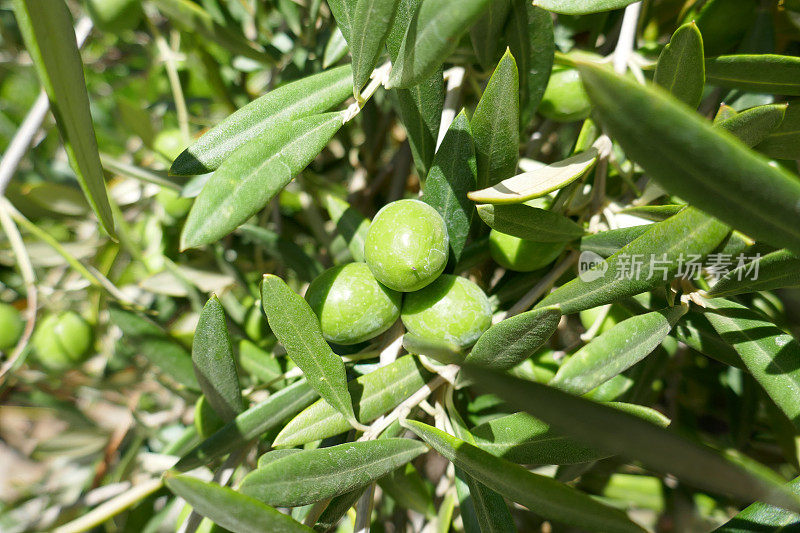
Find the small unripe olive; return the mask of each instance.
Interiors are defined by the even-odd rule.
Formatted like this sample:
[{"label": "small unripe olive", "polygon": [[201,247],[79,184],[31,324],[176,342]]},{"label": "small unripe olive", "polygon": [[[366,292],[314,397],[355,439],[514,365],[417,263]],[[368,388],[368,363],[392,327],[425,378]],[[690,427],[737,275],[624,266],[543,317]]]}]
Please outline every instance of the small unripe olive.
[{"label": "small unripe olive", "polygon": [[565,243],[543,243],[526,240],[507,234],[492,230],[489,237],[490,251],[493,260],[508,270],[523,272],[534,271],[550,263],[557,258],[565,246]]},{"label": "small unripe olive", "polygon": [[179,192],[164,188],[155,197],[157,202],[162,205],[166,214],[173,219],[180,219],[186,216],[190,211],[193,204],[193,199],[180,196]]},{"label": "small unripe olive", "polygon": [[79,315],[71,310],[62,313],[47,316],[37,327],[32,340],[32,344],[38,359],[46,368],[53,370],[61,370],[73,367],[84,361],[90,350],[93,338],[91,326]]},{"label": "small unripe olive", "polygon": [[490,302],[484,292],[475,284],[465,278],[452,275],[443,275],[423,289],[406,295],[404,301],[401,317],[404,325],[409,333],[424,339],[446,342],[463,348],[470,346],[491,326],[492,314]]},{"label": "small unripe olive", "polygon": [[554,69],[551,75],[538,110],[545,117],[558,122],[571,122],[586,118],[590,113],[591,105],[580,79],[580,75],[576,69]]},{"label": "small unripe olive", "polygon": [[197,431],[201,438],[207,438],[213,434],[223,426],[224,422],[220,416],[216,413],[209,403],[204,395],[199,397],[195,404],[194,419],[194,424]]},{"label": "small unripe olive", "polygon": [[142,17],[141,0],[86,0],[86,7],[93,22],[99,29],[109,32],[119,32],[136,28]]},{"label": "small unripe olive", "polygon": [[153,140],[153,149],[171,162],[186,148],[187,144],[185,137],[179,129],[173,128],[169,128],[158,133]]},{"label": "small unripe olive", "polygon": [[269,332],[269,327],[264,313],[260,305],[257,306],[253,306],[247,311],[243,328],[248,337],[257,343],[263,341]]},{"label": "small unripe olive", "polygon": [[8,350],[15,347],[21,336],[24,329],[24,321],[19,311],[11,305],[4,303],[0,303],[0,350]]},{"label": "small unripe olive", "polygon": [[440,214],[431,206],[418,200],[407,199],[393,202],[383,207],[375,216],[370,226],[365,243],[365,260],[376,279],[391,289],[404,292],[416,291],[428,285],[442,273],[447,263],[449,242],[446,225]]},{"label": "small unripe olive", "polygon": [[309,285],[305,298],[319,319],[324,338],[330,342],[343,345],[356,344],[372,338],[384,332],[396,321],[400,314],[401,294],[386,287],[377,281],[365,263],[351,263],[326,270]]}]

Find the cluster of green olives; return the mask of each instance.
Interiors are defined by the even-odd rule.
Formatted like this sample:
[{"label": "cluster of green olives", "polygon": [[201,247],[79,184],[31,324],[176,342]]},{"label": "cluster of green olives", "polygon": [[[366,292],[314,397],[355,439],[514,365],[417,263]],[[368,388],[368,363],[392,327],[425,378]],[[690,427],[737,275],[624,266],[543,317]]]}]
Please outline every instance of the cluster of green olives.
[{"label": "cluster of green olives", "polygon": [[311,283],[306,294],[306,300],[319,318],[324,337],[330,342],[342,345],[356,344],[372,338],[386,331],[400,318],[408,332],[421,338],[444,342],[461,347],[471,346],[491,324],[492,315],[489,299],[479,287],[465,278],[443,273],[449,255],[449,240],[445,221],[435,209],[422,201],[407,199],[387,204],[376,214],[367,234],[364,253],[365,263],[351,263],[328,269]]}]

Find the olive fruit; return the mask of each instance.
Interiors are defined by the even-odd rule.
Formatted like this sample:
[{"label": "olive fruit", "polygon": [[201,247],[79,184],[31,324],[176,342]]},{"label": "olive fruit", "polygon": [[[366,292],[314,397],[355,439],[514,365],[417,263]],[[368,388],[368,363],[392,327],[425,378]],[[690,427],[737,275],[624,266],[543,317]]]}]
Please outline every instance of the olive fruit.
[{"label": "olive fruit", "polygon": [[173,219],[181,219],[189,213],[193,204],[193,199],[180,196],[179,192],[169,189],[164,188],[156,194],[156,201],[163,207],[166,214]]},{"label": "olive fruit", "polygon": [[171,162],[175,160],[186,147],[187,144],[183,134],[179,129],[169,128],[158,133],[153,140],[153,149]]},{"label": "olive fruit", "polygon": [[330,342],[343,345],[356,344],[372,338],[384,332],[396,321],[400,314],[401,294],[386,287],[377,281],[365,263],[350,263],[329,269],[318,276],[309,286],[305,298],[319,319],[324,338]]},{"label": "olive fruit", "polygon": [[591,105],[580,79],[580,75],[576,69],[554,69],[551,76],[537,111],[545,117],[558,122],[571,122],[586,118],[590,113]]},{"label": "olive fruit", "polygon": [[494,261],[508,270],[523,272],[534,271],[554,261],[565,247],[565,243],[552,242],[544,243],[527,240],[500,232],[492,230],[489,237],[490,253]]},{"label": "olive fruit", "polygon": [[214,411],[204,395],[201,395],[195,403],[194,420],[195,428],[202,439],[207,438],[213,434],[225,424],[221,417]]},{"label": "olive fruit", "polygon": [[11,305],[4,303],[0,303],[0,350],[8,350],[13,348],[19,340],[22,334],[24,327],[24,321],[19,311]]},{"label": "olive fruit", "polygon": [[402,321],[408,332],[423,339],[445,342],[463,348],[470,346],[491,326],[492,314],[490,302],[484,292],[475,284],[465,278],[447,274],[441,276],[423,289],[406,295],[404,301],[401,316]]},{"label": "olive fruit", "polygon": [[90,16],[95,26],[104,31],[116,33],[136,28],[141,20],[142,16],[141,0],[86,0],[86,6]]},{"label": "olive fruit", "polygon": [[[618,323],[632,316],[632,314],[625,309],[616,305],[612,305],[608,311],[602,323],[597,332],[597,335],[607,332]],[[587,309],[580,312],[579,316],[581,323],[586,330],[590,329],[599,317],[605,306],[600,306],[593,308]]]},{"label": "olive fruit", "polygon": [[407,199],[393,202],[380,209],[371,223],[365,242],[365,260],[376,279],[391,289],[403,292],[410,292],[418,290],[429,284],[442,273],[447,263],[449,251],[449,241],[445,222],[439,213],[431,206],[418,200]]},{"label": "olive fruit", "polygon": [[71,310],[61,313],[47,316],[37,327],[32,340],[32,345],[41,364],[50,370],[64,370],[75,366],[82,362],[89,353],[93,338],[91,326],[79,315]]}]

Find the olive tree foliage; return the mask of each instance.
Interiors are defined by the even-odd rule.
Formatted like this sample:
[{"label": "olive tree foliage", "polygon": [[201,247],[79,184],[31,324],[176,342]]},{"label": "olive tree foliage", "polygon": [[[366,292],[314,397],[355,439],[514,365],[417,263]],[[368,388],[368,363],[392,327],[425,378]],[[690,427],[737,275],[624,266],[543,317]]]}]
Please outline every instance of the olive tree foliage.
[{"label": "olive tree foliage", "polygon": [[[33,407],[67,428],[55,441],[0,431],[38,470],[0,506],[0,530],[360,531],[762,531],[800,525],[799,473],[800,387],[800,3],[709,0],[631,2],[627,0],[146,0],[13,0],[1,22],[8,55],[0,89],[9,99],[0,112],[0,225],[0,396],[12,409]],[[85,44],[74,32],[91,24]]]}]

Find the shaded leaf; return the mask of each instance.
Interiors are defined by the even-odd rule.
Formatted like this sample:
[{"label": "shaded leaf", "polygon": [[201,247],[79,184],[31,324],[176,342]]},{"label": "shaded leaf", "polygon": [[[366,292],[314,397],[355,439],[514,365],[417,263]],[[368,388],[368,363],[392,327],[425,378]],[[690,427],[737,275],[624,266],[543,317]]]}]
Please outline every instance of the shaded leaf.
[{"label": "shaded leaf", "polygon": [[581,227],[570,219],[556,212],[530,206],[526,204],[498,205],[485,204],[478,206],[477,210],[480,217],[490,228],[520,238],[538,242],[566,242],[574,240],[583,236],[584,232]]},{"label": "shaded leaf", "polygon": [[697,352],[730,366],[744,368],[742,361],[737,353],[730,344],[722,340],[704,315],[700,313],[689,311],[675,326],[672,333],[675,337]]},{"label": "shaded leaf", "polygon": [[787,104],[772,104],[770,105],[757,106],[743,111],[729,118],[715,122],[715,126],[720,127],[728,131],[744,142],[747,146],[752,147],[757,145],[763,141],[783,123]]},{"label": "shaded leaf", "polygon": [[[676,214],[683,209],[686,205],[678,204],[667,204],[665,205],[654,205],[632,206],[621,209],[619,212],[658,222],[662,221]],[[624,229],[631,229],[629,228],[621,228]]]},{"label": "shaded leaf", "polygon": [[49,100],[70,164],[83,191],[104,230],[114,239],[116,238],[113,216],[108,200],[102,165],[100,161],[80,54],[78,48],[69,10],[64,2],[43,2],[35,0],[15,0],[13,6],[18,27]]},{"label": "shaded leaf", "polygon": [[326,448],[304,450],[275,460],[247,475],[241,483],[240,490],[270,505],[291,507],[308,504],[349,492],[378,479],[427,451],[427,447],[418,441],[392,438],[348,443]]},{"label": "shaded leaf", "polygon": [[370,75],[378,63],[385,41],[390,30],[400,0],[358,0],[353,15],[351,36],[348,41],[353,61],[353,84],[354,94],[360,94],[361,88],[369,81]]},{"label": "shaded leaf", "polygon": [[196,377],[206,399],[223,421],[228,422],[234,418],[243,410],[243,403],[232,345],[227,328],[224,309],[216,296],[212,295],[201,312],[193,340],[191,356]]},{"label": "shaded leaf", "polygon": [[323,272],[323,267],[316,259],[311,257],[299,246],[294,242],[277,234],[273,231],[266,228],[250,224],[245,224],[239,227],[238,232],[248,237],[249,241],[255,242],[262,246],[267,255],[268,255],[296,273],[300,279],[310,282]]},{"label": "shaded leaf", "polygon": [[[609,132],[631,158],[641,165],[646,173],[672,192],[699,208],[753,237],[800,253],[800,227],[795,222],[800,214],[800,181],[785,170],[771,166],[766,159],[749,150],[731,135],[714,128],[695,113],[674,102],[670,97],[599,67],[581,64],[580,69],[587,91],[595,106],[595,113]],[[657,139],[652,138],[653,132],[658,132]]]},{"label": "shaded leaf", "polygon": [[323,53],[323,60],[322,67],[325,69],[341,60],[346,54],[348,50],[348,45],[339,27],[337,27],[331,34]]},{"label": "shaded leaf", "polygon": [[800,103],[796,101],[790,103],[786,110],[784,118],[779,127],[768,135],[756,148],[767,156],[782,159],[800,159]]},{"label": "shaded leaf", "polygon": [[[800,524],[800,514],[795,513],[760,502],[754,502],[723,525],[713,531],[716,533],[742,533],[773,532],[777,533],[782,531],[787,532],[796,529]],[[788,488],[796,493],[800,493],[800,478],[796,478],[787,484]]]},{"label": "shaded leaf", "polygon": [[706,74],[708,82],[719,86],[736,88],[761,93],[770,93],[784,95],[800,96],[800,57],[769,54],[737,54],[720,56],[706,60]]},{"label": "shaded leaf", "polygon": [[326,111],[340,104],[350,95],[352,86],[352,66],[345,65],[280,86],[246,105],[227,117],[207,132],[178,156],[170,168],[170,174],[181,175],[203,174],[215,170],[238,148],[263,134],[274,133],[276,128],[284,128],[284,123]]},{"label": "shaded leaf", "polygon": [[415,433],[447,459],[488,487],[525,506],[547,519],[579,527],[610,532],[643,532],[642,528],[630,521],[623,512],[604,505],[575,489],[547,477],[532,473],[515,464],[493,456],[466,442],[428,425],[407,419],[403,425]]},{"label": "shaded leaf", "polygon": [[475,208],[467,197],[467,193],[476,186],[476,156],[469,122],[463,109],[453,121],[433,159],[433,163],[424,185],[422,200],[436,209],[445,221],[449,238],[450,260],[453,264],[460,260],[461,254],[468,238]]},{"label": "shaded leaf", "polygon": [[649,223],[644,225],[634,226],[603,231],[582,237],[579,246],[580,251],[589,251],[597,254],[604,258],[606,258],[616,253],[623,247],[631,243],[632,241],[641,236],[650,229]]},{"label": "shaded leaf", "polygon": [[703,89],[705,82],[705,72],[703,42],[701,34],[694,22],[690,22],[679,27],[672,36],[670,41],[659,56],[654,75],[654,83],[663,87],[675,97],[693,108],[698,106],[702,97]]},{"label": "shaded leaf", "polygon": [[708,293],[712,296],[729,296],[746,293],[789,287],[800,286],[800,258],[795,254],[786,250],[779,250],[760,257],[756,257],[750,262],[740,265],[730,271],[717,281]]},{"label": "shaded leaf", "polygon": [[193,204],[181,234],[181,249],[186,249],[214,242],[228,234],[264,207],[307,165],[316,157],[342,125],[342,113],[329,113],[300,119],[282,124],[273,131],[261,135],[236,150],[215,172]]},{"label": "shaded leaf", "polygon": [[297,522],[288,516],[246,495],[213,483],[207,483],[187,475],[169,476],[164,477],[167,487],[175,494],[186,500],[195,512],[207,517],[216,524],[236,533],[248,533],[267,530],[277,533],[299,533],[312,531],[311,529]]},{"label": "shaded leaf", "polygon": [[479,63],[485,69],[489,69],[497,60],[500,53],[499,45],[500,37],[511,7],[511,0],[494,0],[483,16],[478,19],[470,29],[470,38],[474,51]]},{"label": "shaded leaf", "polygon": [[344,200],[331,194],[327,194],[323,199],[323,203],[331,219],[336,226],[336,234],[344,239],[352,256],[355,261],[364,261],[364,246],[370,223],[369,219],[353,208]]},{"label": "shaded leaf", "polygon": [[323,532],[334,530],[344,515],[356,504],[360,497],[364,492],[364,488],[359,488],[354,490],[332,498],[315,525],[313,530]]},{"label": "shaded leaf", "polygon": [[433,498],[433,487],[424,480],[414,466],[409,463],[398,469],[377,481],[383,491],[405,508],[414,510],[424,516],[431,517],[435,515],[435,510]]},{"label": "shaded leaf", "polygon": [[327,3],[336,21],[338,27],[346,41],[350,41],[356,6],[358,0],[327,0]]},{"label": "shaded leaf", "polygon": [[579,15],[619,9],[631,4],[635,0],[534,0],[534,6],[538,6],[552,12],[571,15]]},{"label": "shaded leaf", "polygon": [[512,0],[512,8],[506,28],[506,33],[511,51],[517,62],[520,88],[520,123],[523,128],[531,122],[540,103],[550,76],[554,59],[555,45],[552,16],[548,11],[534,6],[528,0]]},{"label": "shaded leaf", "polygon": [[434,339],[423,338],[407,332],[403,337],[403,346],[409,353],[418,355],[422,354],[445,364],[456,363],[462,361],[464,357],[463,349],[457,345]]}]

